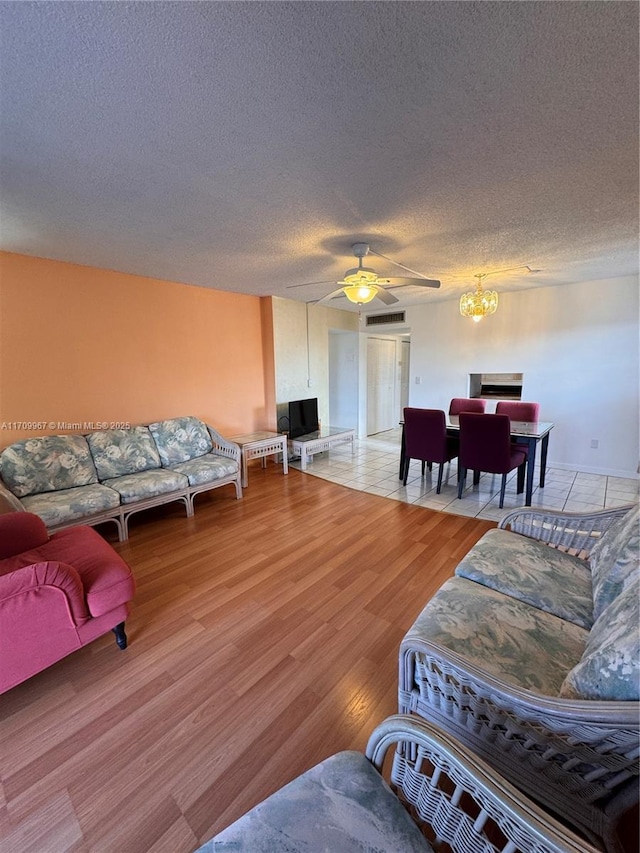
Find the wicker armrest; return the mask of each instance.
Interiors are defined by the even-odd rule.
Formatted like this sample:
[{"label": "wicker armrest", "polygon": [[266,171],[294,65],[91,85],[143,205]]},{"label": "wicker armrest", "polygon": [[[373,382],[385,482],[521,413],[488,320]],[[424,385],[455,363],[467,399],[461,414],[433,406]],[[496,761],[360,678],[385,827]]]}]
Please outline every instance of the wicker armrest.
[{"label": "wicker armrest", "polygon": [[[398,715],[388,718],[371,734],[365,754],[381,772],[388,748],[398,743],[391,771],[391,781],[398,795],[421,825],[426,836],[438,850],[443,841],[456,853],[464,853],[472,849],[516,849],[528,853],[595,853],[595,848],[571,832],[536,806],[466,747],[436,727],[414,717]],[[491,847],[492,831],[497,825],[506,842],[505,847]]]},{"label": "wicker armrest", "polygon": [[0,478],[0,514],[19,511],[25,511],[23,504],[6,486]]},{"label": "wicker armrest", "polygon": [[501,529],[509,528],[514,532],[559,548],[588,554],[598,540],[616,520],[625,515],[634,505],[630,504],[623,506],[587,514],[525,508],[513,511],[505,516],[497,526]]},{"label": "wicker armrest", "polygon": [[[415,713],[443,728],[478,754],[511,782],[575,826],[599,839],[616,839],[616,820],[638,800],[638,747],[640,702],[567,699],[541,695],[506,682],[474,665],[459,654],[414,635],[407,635],[401,644],[399,675],[399,710],[403,713]],[[607,849],[619,851],[615,841]]]},{"label": "wicker armrest", "polygon": [[206,425],[212,441],[214,450],[221,455],[226,457],[235,459],[239,464],[241,459],[241,451],[239,445],[226,439],[218,432],[208,424]]},{"label": "wicker armrest", "polygon": [[[453,690],[452,700],[460,707],[476,697],[480,704],[487,702],[495,706],[503,714],[542,724],[549,729],[582,726],[598,726],[608,730],[630,729],[628,742],[637,745],[640,729],[640,702],[568,698],[542,695],[508,682],[480,668],[454,651],[411,634],[407,634],[401,643],[399,675],[400,708],[408,711],[411,693],[418,687],[421,678],[433,679],[432,689],[443,696]],[[428,671],[420,674],[416,669],[417,662]]]}]

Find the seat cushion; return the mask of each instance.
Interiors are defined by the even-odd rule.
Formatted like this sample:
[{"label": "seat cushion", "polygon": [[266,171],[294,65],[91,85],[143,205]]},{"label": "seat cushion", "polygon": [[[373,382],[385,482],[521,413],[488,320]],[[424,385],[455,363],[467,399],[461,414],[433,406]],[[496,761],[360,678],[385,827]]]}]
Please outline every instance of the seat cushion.
[{"label": "seat cushion", "polygon": [[103,482],[109,479],[161,467],[159,454],[148,427],[140,426],[128,429],[117,429],[97,431],[88,435],[87,440],[94,462],[99,480]]},{"label": "seat cushion", "polygon": [[325,853],[330,850],[339,853],[423,853],[432,849],[402,805],[364,755],[348,751],[332,756],[286,785],[201,847],[197,853],[304,853]]},{"label": "seat cushion", "polygon": [[593,601],[591,571],[586,561],[560,551],[536,540],[507,530],[494,529],[487,532],[470,550],[456,568],[455,574],[476,582],[587,629],[593,624]]},{"label": "seat cushion", "polygon": [[202,421],[194,417],[180,417],[150,424],[149,428],[159,453],[163,467],[171,467],[209,453],[213,447],[212,441],[206,426]]},{"label": "seat cushion", "polygon": [[187,486],[187,478],[178,472],[163,469],[150,470],[106,480],[104,484],[115,491],[120,495],[123,504],[127,504],[141,500],[176,491],[184,491]]},{"label": "seat cushion", "polygon": [[2,453],[0,460],[2,478],[9,489],[20,498],[30,495],[74,488],[99,482],[86,438],[80,435],[57,435],[24,440],[9,446]]},{"label": "seat cushion", "polygon": [[78,519],[83,519],[90,515],[119,507],[120,503],[120,495],[112,489],[102,484],[94,484],[85,486],[58,491],[32,495],[23,498],[23,504],[26,510],[40,516],[46,525],[50,527]]},{"label": "seat cushion", "polygon": [[557,696],[568,671],[574,667],[583,654],[588,636],[586,630],[570,622],[465,578],[455,577],[445,583],[422,611],[404,639],[415,636],[451,650],[480,669],[518,687],[525,688],[546,696]]},{"label": "seat cushion", "polygon": [[9,572],[36,563],[47,561],[55,561],[70,565],[77,572],[81,579],[88,608],[92,616],[99,616],[132,599],[135,590],[132,574],[130,568],[111,546],[92,528],[85,526],[77,526],[56,532],[42,545],[0,562],[0,573]]},{"label": "seat cushion", "polygon": [[239,467],[237,462],[233,459],[211,453],[189,461],[174,465],[172,470],[187,477],[191,487],[208,483],[227,476],[237,473]]},{"label": "seat cushion", "polygon": [[594,618],[597,619],[611,602],[619,595],[631,575],[638,572],[640,539],[640,511],[638,505],[612,524],[591,551],[589,559],[592,575],[594,603]]},{"label": "seat cushion", "polygon": [[559,695],[573,698],[611,700],[640,700],[640,578],[637,574],[618,596],[605,609],[596,621],[589,635],[584,653],[579,663],[568,673]]}]

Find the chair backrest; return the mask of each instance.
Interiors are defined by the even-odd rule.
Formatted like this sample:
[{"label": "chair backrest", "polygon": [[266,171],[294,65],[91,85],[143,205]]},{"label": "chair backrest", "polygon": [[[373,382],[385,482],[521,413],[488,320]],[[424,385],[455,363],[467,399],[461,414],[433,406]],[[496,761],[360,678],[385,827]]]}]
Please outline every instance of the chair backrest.
[{"label": "chair backrest", "polygon": [[445,460],[447,441],[445,412],[441,410],[414,408],[406,407],[404,411],[404,427],[405,453],[408,458],[425,460],[432,462],[439,462]]},{"label": "chair backrest", "polygon": [[513,401],[499,401],[496,406],[496,413],[508,415],[512,421],[529,422],[533,423],[539,421],[539,411],[540,403]]},{"label": "chair backrest", "polygon": [[486,401],[483,399],[473,398],[475,399],[465,398],[452,398],[449,409],[449,415],[457,415],[463,412],[467,412],[484,413],[486,406]]},{"label": "chair backrest", "polygon": [[460,433],[460,442],[459,457],[461,465],[465,468],[492,473],[507,473],[511,468],[510,462],[511,456],[510,419],[506,414],[482,414],[462,412],[459,417]]}]

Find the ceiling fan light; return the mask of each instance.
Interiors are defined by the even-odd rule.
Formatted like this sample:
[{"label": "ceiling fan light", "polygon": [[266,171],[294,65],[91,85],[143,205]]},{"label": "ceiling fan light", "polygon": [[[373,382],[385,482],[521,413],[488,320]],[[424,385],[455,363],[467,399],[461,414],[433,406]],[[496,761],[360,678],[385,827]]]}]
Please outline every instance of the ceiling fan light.
[{"label": "ceiling fan light", "polygon": [[364,283],[365,284],[354,284],[348,285],[343,288],[345,295],[349,301],[355,304],[365,304],[373,300],[377,293],[377,288]]}]

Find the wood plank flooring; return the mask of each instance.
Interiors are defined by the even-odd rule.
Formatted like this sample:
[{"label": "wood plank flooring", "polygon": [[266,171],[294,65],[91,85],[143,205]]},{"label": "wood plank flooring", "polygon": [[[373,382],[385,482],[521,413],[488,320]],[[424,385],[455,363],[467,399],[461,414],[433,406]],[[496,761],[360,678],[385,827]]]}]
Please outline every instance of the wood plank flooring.
[{"label": "wood plank flooring", "polygon": [[194,518],[190,520],[179,503],[133,517],[129,542],[118,544],[110,525],[100,530],[130,564],[137,580],[137,594],[127,628],[129,648],[121,653],[110,633],[0,697],[0,849],[6,853],[58,853],[62,851],[104,851],[108,853],[188,853],[278,787],[329,754],[344,748],[363,749],[372,727],[396,709],[397,655],[400,640],[419,612],[468,549],[494,523],[442,513],[359,492],[293,471],[285,478],[273,464],[252,468],[244,499],[236,502],[231,487],[197,497]]}]

